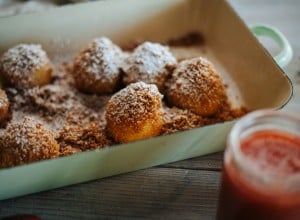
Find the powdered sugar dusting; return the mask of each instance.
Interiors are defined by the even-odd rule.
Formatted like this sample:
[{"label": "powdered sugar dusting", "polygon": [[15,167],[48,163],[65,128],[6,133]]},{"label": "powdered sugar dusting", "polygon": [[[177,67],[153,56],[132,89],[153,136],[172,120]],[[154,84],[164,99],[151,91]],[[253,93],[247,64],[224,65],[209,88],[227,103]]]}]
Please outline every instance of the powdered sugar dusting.
[{"label": "powdered sugar dusting", "polygon": [[[74,74],[75,80],[78,86],[84,90],[93,90],[89,87],[93,86],[98,87],[99,83],[99,91],[102,85],[109,84],[109,87],[114,87],[120,75],[120,65],[123,61],[124,55],[119,47],[113,44],[109,39],[105,37],[101,37],[93,40],[81,53],[79,53],[75,60],[74,69]],[[114,89],[109,88],[108,91],[103,92],[110,92]]]},{"label": "powdered sugar dusting", "polygon": [[[149,120],[151,129],[151,125],[160,120],[158,129],[163,134],[167,134],[215,123],[233,119],[241,116],[247,112],[244,108],[233,110],[226,99],[215,114],[208,117],[198,115],[189,110],[169,106],[169,102],[162,101],[162,94],[169,94],[165,91],[159,91],[156,85],[147,84],[143,82],[134,83],[114,94],[85,94],[76,88],[73,72],[73,60],[68,63],[56,63],[50,84],[38,87],[19,90],[15,88],[6,87],[5,91],[8,97],[11,111],[8,123],[2,126],[0,130],[0,167],[17,165],[29,162],[28,157],[33,158],[33,152],[39,152],[32,143],[44,140],[44,136],[54,138],[59,146],[59,156],[64,156],[91,149],[95,149],[114,145],[118,140],[113,138],[108,125],[109,116],[126,131],[129,125],[135,128]],[[172,88],[173,84],[184,85],[187,94],[193,91],[188,85],[193,81],[179,75],[184,73],[188,66],[183,65],[177,68],[178,76],[174,82],[168,85]],[[15,142],[27,149],[29,157],[20,156],[20,150],[12,152],[11,147]],[[190,76],[197,75],[197,67],[188,70]],[[49,153],[49,146],[53,144],[51,140],[46,146],[38,145]],[[149,55],[164,60],[164,55],[155,54]],[[115,58],[113,62],[122,63],[123,59]],[[133,54],[126,54],[121,51],[122,56],[132,57]],[[39,131],[39,140],[33,140]],[[154,63],[145,66],[151,69]],[[103,44],[110,45],[105,39]],[[201,86],[210,88],[207,84]],[[32,128],[38,131],[31,132]],[[194,99],[192,103],[199,102]],[[169,75],[173,70],[168,70]],[[90,68],[95,70],[95,66]],[[41,134],[46,131],[46,135]]]},{"label": "powdered sugar dusting", "polygon": [[[206,59],[202,57],[201,58],[197,58],[186,60],[181,62],[173,73],[171,82],[167,83],[170,90],[176,90],[179,88],[181,93],[184,95],[188,95],[194,92],[198,92],[197,96],[201,96],[201,92],[199,95],[198,91],[194,91],[196,86],[197,87],[205,87],[209,86],[205,83],[201,82],[201,80],[203,80],[207,77],[212,78],[210,79],[219,78],[217,74],[211,74],[213,70],[213,68],[210,62]],[[208,90],[204,88],[203,90]]]},{"label": "powdered sugar dusting", "polygon": [[221,107],[222,103],[227,100],[225,89],[221,78],[215,71],[211,63],[204,58],[199,57],[197,58],[190,59],[181,62],[173,73],[171,79],[167,84],[168,92],[167,92],[169,101],[176,106],[189,109],[198,114],[205,116],[211,115],[216,113]]},{"label": "powdered sugar dusting", "polygon": [[151,117],[152,114],[157,114],[157,111],[160,111],[161,106],[161,102],[162,96],[155,85],[151,84],[150,85],[143,82],[138,82],[130,85],[120,91],[114,95],[112,97],[108,103],[106,110],[106,116],[109,120],[113,120],[117,124],[121,124],[125,122],[136,124],[142,123],[147,117]]},{"label": "powdered sugar dusting", "polygon": [[29,117],[24,117],[23,121],[19,123],[14,123],[9,125],[6,130],[0,137],[0,167],[6,167],[40,160],[54,158],[59,156],[59,144],[55,141],[53,133],[47,129],[40,123]]},{"label": "powdered sugar dusting", "polygon": [[142,81],[151,84],[156,84],[161,92],[162,91],[164,82],[166,78],[169,74],[170,70],[174,68],[177,62],[175,57],[171,53],[168,47],[161,45],[157,43],[145,42],[136,48],[132,54],[126,59],[123,68],[125,75],[123,81],[128,84],[135,82]]},{"label": "powdered sugar dusting", "polygon": [[33,82],[30,76],[30,74],[38,70],[49,61],[47,56],[45,52],[40,45],[36,44],[20,44],[8,50],[1,58],[0,62],[1,68],[5,77],[9,79],[9,81],[13,82],[17,88],[27,88],[32,87]]},{"label": "powdered sugar dusting", "polygon": [[113,76],[118,74],[119,72],[117,65],[116,66],[115,56],[120,56],[121,52],[120,48],[115,45],[111,44],[113,43],[107,38],[103,37],[102,38],[96,39],[92,42],[89,48],[89,50],[84,52],[82,56],[82,62],[83,68],[86,68],[86,73],[90,73],[95,75],[95,80],[99,80],[106,81],[106,79],[109,83],[112,79],[108,76],[112,75]]}]

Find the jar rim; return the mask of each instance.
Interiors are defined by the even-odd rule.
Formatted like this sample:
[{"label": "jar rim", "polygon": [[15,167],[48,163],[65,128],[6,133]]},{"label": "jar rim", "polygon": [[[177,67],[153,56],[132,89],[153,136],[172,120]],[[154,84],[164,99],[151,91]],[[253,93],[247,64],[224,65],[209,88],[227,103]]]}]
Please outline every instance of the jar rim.
[{"label": "jar rim", "polygon": [[[246,156],[241,149],[240,145],[242,137],[241,136],[245,129],[249,129],[257,120],[269,118],[277,118],[282,120],[286,120],[298,125],[300,128],[300,116],[290,112],[276,110],[274,109],[264,109],[256,111],[250,113],[238,120],[232,128],[229,135],[227,139],[227,148],[225,154],[225,164],[226,162],[226,154],[230,154],[235,163],[242,171],[251,176],[254,176],[264,183],[274,182],[274,176],[271,180],[271,176],[266,174],[260,167],[255,165],[255,163]],[[288,189],[292,185],[296,184],[300,185],[300,172],[295,174],[287,174],[282,178],[278,179],[281,183],[277,185],[283,186],[283,189]],[[296,191],[300,192],[300,188],[296,186]],[[300,131],[299,133],[299,139],[300,137]]]}]

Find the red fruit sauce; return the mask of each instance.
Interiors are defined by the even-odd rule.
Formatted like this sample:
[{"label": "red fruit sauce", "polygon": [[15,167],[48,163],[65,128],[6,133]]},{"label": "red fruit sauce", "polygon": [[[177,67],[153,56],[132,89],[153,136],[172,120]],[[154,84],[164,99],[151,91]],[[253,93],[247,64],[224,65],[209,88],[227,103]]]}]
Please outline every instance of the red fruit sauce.
[{"label": "red fruit sauce", "polygon": [[[258,220],[262,219],[267,220],[300,220],[300,187],[299,182],[294,182],[291,187],[286,187],[287,179],[292,176],[300,175],[300,137],[282,132],[268,130],[266,131],[258,131],[242,140],[240,144],[240,150],[248,164],[256,168],[254,175],[246,175],[244,170],[237,166],[232,157],[227,160],[225,159],[217,219],[221,220],[225,219]],[[256,178],[261,175],[265,177],[277,176],[266,183]]]}]

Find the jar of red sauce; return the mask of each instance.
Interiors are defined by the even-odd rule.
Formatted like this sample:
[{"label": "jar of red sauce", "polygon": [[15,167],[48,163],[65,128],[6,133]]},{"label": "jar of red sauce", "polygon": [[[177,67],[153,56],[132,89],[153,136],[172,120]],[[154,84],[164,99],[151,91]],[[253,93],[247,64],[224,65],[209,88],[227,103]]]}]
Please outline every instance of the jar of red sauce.
[{"label": "jar of red sauce", "polygon": [[224,158],[223,171],[217,218],[219,220],[235,219],[244,220],[300,220],[300,117],[290,113],[272,110],[263,110],[249,114],[238,121],[232,129],[228,137]]}]

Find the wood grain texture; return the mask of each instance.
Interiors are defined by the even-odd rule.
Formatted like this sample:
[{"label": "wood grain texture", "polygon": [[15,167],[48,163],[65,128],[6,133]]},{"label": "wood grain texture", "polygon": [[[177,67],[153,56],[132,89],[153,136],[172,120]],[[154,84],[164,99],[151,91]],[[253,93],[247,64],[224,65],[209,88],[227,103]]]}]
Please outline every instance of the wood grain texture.
[{"label": "wood grain texture", "polygon": [[159,166],[159,167],[172,168],[176,168],[198,170],[203,170],[220,171],[222,167],[223,157],[223,152],[218,152],[220,153],[216,153],[207,155],[200,157],[193,158],[188,160],[179,161],[174,163],[167,164]]},{"label": "wood grain texture", "polygon": [[130,218],[171,219],[200,219],[213,219],[216,210],[217,198],[216,194],[218,190],[219,182],[219,172],[209,171],[201,171],[181,169],[157,168],[152,168],[131,173],[59,189],[23,197],[0,202],[0,216],[4,216],[19,213],[29,213],[37,215],[45,219],[96,219],[119,218],[126,219]]},{"label": "wood grain texture", "polygon": [[[9,215],[20,213],[30,213],[39,215],[44,219],[214,219],[215,217],[219,186],[223,153],[218,153],[188,160],[182,161],[153,168],[77,185],[35,194],[14,199],[0,201],[0,218]],[[284,69],[295,84],[295,94],[291,103],[287,107],[292,109],[300,104],[300,24],[300,0],[230,0],[229,1],[248,25],[256,23],[265,23],[275,26],[285,34],[290,41],[294,50],[293,62]]]}]

